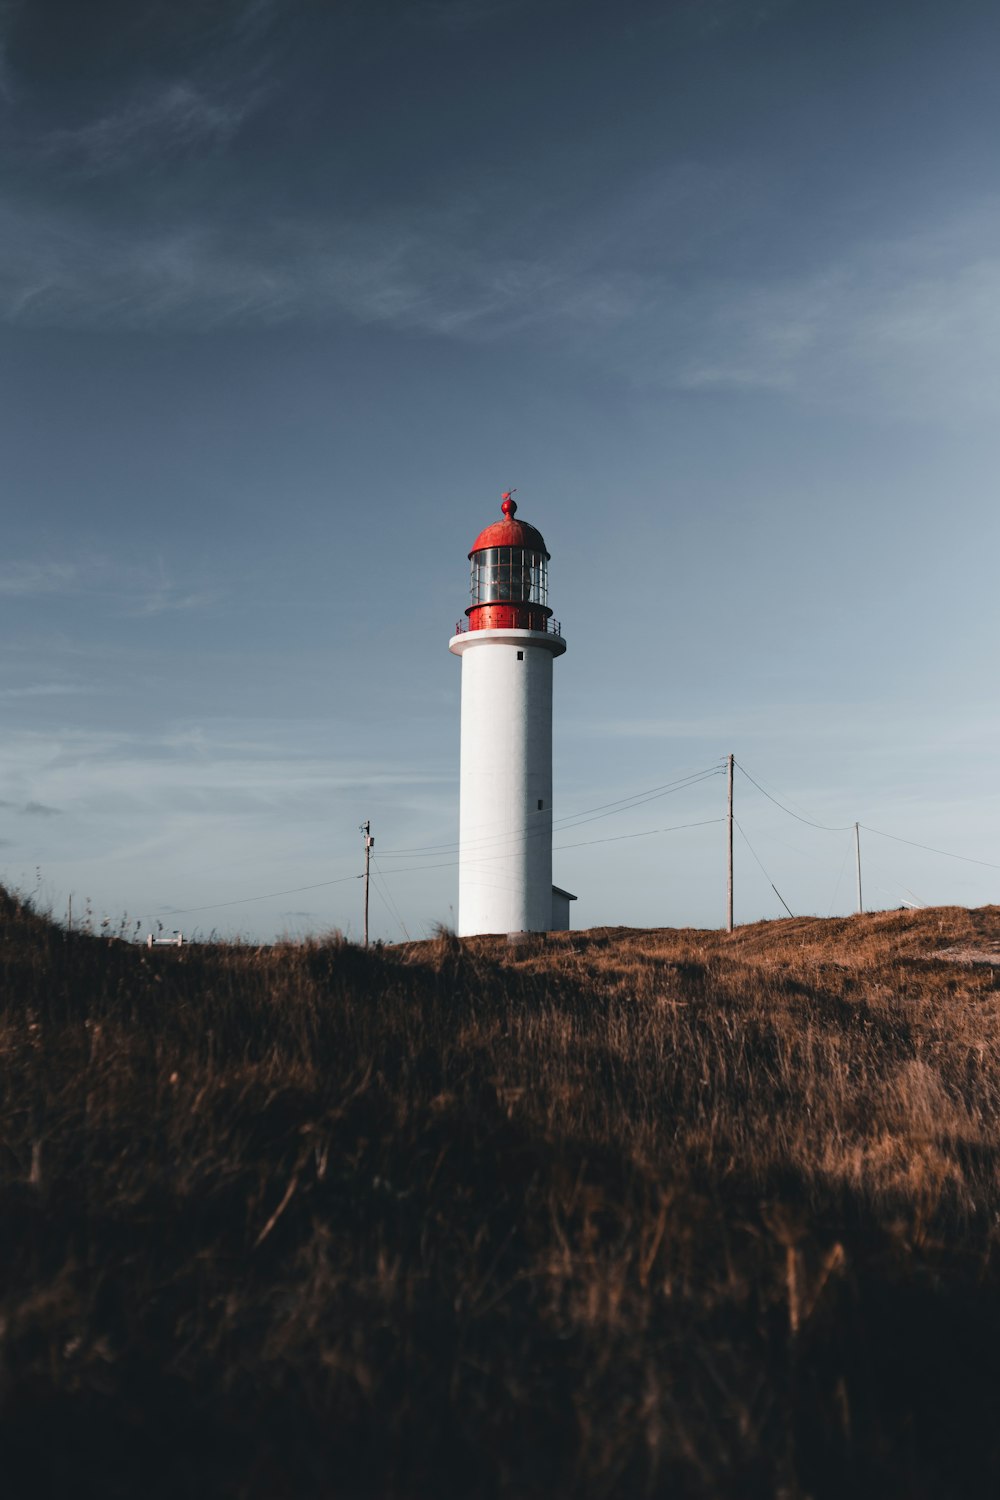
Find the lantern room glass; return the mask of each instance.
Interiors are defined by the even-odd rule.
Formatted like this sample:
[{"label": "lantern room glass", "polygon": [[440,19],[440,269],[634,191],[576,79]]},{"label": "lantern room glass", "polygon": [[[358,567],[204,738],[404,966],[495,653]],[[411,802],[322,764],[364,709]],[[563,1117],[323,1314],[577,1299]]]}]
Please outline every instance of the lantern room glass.
[{"label": "lantern room glass", "polygon": [[473,605],[500,602],[530,603],[547,606],[547,560],[544,553],[521,548],[487,548],[473,554],[471,561],[471,595]]}]

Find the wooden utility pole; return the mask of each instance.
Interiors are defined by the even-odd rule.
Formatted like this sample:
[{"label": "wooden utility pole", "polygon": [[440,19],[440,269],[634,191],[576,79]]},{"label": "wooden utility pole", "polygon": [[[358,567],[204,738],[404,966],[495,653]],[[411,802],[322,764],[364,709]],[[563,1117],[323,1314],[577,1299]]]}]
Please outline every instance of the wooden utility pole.
[{"label": "wooden utility pole", "polygon": [[855,831],[856,855],[857,881],[857,906],[859,915],[863,912],[861,865],[859,824],[856,820],[854,827]]},{"label": "wooden utility pole", "polygon": [[732,933],[734,925],[733,911],[734,891],[733,856],[734,800],[734,756],[731,752],[728,757],[728,806],[727,829],[728,857],[727,902],[727,932]]},{"label": "wooden utility pole", "polygon": [[364,888],[364,945],[366,949],[369,944],[369,896],[370,874],[370,853],[374,843],[374,839],[370,831],[370,820],[366,820],[361,829],[364,835],[365,861]]}]

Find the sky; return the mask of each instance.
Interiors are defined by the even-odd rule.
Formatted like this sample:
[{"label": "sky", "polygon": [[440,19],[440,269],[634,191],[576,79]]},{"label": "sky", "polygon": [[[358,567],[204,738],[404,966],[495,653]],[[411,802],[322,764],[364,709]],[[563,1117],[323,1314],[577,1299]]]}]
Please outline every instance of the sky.
[{"label": "sky", "polygon": [[736,921],[854,908],[854,822],[859,821],[865,905],[1000,902],[996,589],[1000,452],[1000,11],[991,0],[617,0],[198,0],[0,0],[0,881],[93,926],[269,939],[362,930],[362,821],[374,831],[372,937],[421,938],[456,920],[460,664],[447,643],[467,603],[469,548],[509,488],[550,549],[550,598],[569,648],[555,664],[555,881],[577,894],[573,925],[720,926],[725,914],[725,756],[736,755]]}]

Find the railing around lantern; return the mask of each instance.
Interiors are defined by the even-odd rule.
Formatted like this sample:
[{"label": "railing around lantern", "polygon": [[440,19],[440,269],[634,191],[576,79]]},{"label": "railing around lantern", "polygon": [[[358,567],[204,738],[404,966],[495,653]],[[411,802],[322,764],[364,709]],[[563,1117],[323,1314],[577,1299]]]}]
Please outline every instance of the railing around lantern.
[{"label": "railing around lantern", "polygon": [[[540,632],[553,635],[562,639],[561,623],[551,617],[546,620],[544,630]],[[467,618],[460,618],[456,623],[454,633],[457,635],[470,632],[470,626]]]}]

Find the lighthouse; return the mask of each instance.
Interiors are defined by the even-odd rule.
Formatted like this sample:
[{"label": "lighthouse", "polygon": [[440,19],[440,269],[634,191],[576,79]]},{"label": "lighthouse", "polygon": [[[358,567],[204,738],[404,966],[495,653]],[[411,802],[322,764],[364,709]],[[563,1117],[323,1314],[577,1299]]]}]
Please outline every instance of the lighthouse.
[{"label": "lighthouse", "polygon": [[483,529],[471,548],[471,601],[448,647],[461,658],[461,765],[458,935],[540,932],[568,926],[568,901],[576,898],[552,885],[552,696],[553,662],[567,647],[548,604],[548,552],[541,532],[517,517],[517,506],[510,491],[502,497],[502,518]]}]

